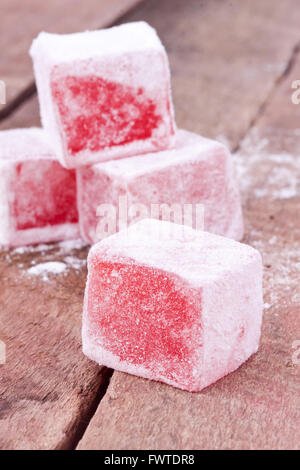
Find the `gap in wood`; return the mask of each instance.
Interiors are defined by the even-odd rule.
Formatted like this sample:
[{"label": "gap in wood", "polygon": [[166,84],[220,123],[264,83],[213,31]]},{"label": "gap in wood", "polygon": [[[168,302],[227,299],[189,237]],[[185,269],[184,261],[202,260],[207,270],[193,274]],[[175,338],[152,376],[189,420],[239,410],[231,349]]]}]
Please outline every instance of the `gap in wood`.
[{"label": "gap in wood", "polygon": [[235,153],[239,151],[242,143],[251,130],[253,129],[259,119],[264,113],[265,110],[271,101],[278,87],[287,76],[289,75],[293,68],[300,50],[300,42],[298,42],[293,48],[289,59],[286,66],[282,72],[275,80],[271,90],[264,101],[260,105],[255,115],[252,119],[250,123],[243,136],[239,140],[236,146],[232,149],[232,153]]},{"label": "gap in wood", "polygon": [[[35,82],[32,82],[3,108],[0,111],[0,122],[8,117],[19,108],[28,100],[34,96],[36,92],[36,87]],[[139,6],[140,2],[130,8],[119,16],[117,16],[115,20],[109,23],[98,28],[101,29],[111,27],[122,23],[123,18],[125,18],[127,14],[134,12]]]},{"label": "gap in wood", "polygon": [[104,367],[103,366],[100,372],[101,378],[101,382],[98,388],[96,395],[90,404],[86,412],[73,424],[72,429],[68,432],[64,441],[59,444],[56,450],[76,450],[77,446],[79,442],[82,438],[94,415],[99,406],[102,399],[106,393],[108,387],[112,376],[114,371],[111,369]]}]

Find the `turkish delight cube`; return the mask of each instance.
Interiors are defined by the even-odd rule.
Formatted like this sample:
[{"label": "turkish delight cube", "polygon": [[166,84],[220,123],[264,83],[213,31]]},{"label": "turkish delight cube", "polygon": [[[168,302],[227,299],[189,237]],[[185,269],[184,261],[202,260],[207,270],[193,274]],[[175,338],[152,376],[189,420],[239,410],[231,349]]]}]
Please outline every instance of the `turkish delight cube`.
[{"label": "turkish delight cube", "polygon": [[43,125],[52,137],[56,152],[65,168],[73,168],[115,158],[119,158],[167,148],[173,144],[175,128],[170,88],[170,76],[167,55],[154,29],[144,22],[135,22],[103,30],[64,35],[41,33],[34,41],[31,49],[39,97],[42,121]]},{"label": "turkish delight cube", "polygon": [[160,381],[190,391],[199,391],[236,369],[258,350],[262,316],[262,263],[260,254],[253,248],[230,239],[206,232],[197,231],[182,225],[151,219],[145,219],[103,240],[91,248],[88,258],[88,279],[85,294],[83,321],[83,351],[90,359],[109,367],[146,378]]},{"label": "turkish delight cube", "polygon": [[70,171],[63,168],[57,160],[44,130],[37,128],[29,128],[4,131],[0,132],[0,216],[1,220],[0,229],[0,244],[8,246],[18,246],[67,239],[78,238],[79,234],[77,205],[76,200],[76,175],[74,170]]},{"label": "turkish delight cube", "polygon": [[[89,167],[83,167],[77,170],[79,224],[82,237],[89,243],[93,243],[114,232],[125,224],[130,224],[138,218],[148,217],[182,223],[190,217],[190,226],[202,229],[204,219],[204,230],[238,240],[243,237],[243,219],[239,193],[231,156],[225,146],[220,143],[180,129],[176,135],[176,145],[174,149],[118,160],[100,163]],[[204,218],[202,218],[202,209],[204,209]],[[109,210],[108,204],[113,207]]]}]

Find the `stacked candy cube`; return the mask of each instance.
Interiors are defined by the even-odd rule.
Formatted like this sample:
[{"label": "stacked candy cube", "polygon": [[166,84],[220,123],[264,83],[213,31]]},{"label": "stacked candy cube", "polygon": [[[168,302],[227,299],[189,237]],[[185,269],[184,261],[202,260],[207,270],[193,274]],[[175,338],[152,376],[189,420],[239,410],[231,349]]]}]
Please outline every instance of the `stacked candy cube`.
[{"label": "stacked candy cube", "polygon": [[[136,22],[100,31],[63,35],[42,33],[35,39],[31,48],[40,106],[43,129],[12,130],[0,133],[0,212],[2,216],[0,243],[10,246],[52,241],[80,236],[93,245],[88,262],[89,274],[85,297],[83,324],[83,349],[88,356],[102,364],[189,390],[199,390],[235,369],[258,348],[262,307],[260,255],[254,249],[236,242],[243,237],[243,221],[239,195],[230,152],[219,143],[176,128],[170,89],[170,76],[167,55],[154,29],[144,22]],[[145,219],[100,241],[97,230],[99,206],[107,204],[117,206],[120,195],[125,195],[131,203],[144,205],[203,204],[205,232],[159,220]],[[136,214],[130,214],[129,223],[136,222]]]}]

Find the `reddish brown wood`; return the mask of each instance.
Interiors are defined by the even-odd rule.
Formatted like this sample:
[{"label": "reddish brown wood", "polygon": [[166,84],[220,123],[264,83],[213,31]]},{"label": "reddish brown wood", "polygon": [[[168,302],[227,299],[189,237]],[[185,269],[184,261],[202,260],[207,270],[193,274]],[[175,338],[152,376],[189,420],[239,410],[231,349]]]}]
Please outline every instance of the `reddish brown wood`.
[{"label": "reddish brown wood", "polygon": [[122,21],[132,21],[145,19],[156,28],[167,50],[170,60],[177,125],[210,137],[225,137],[234,149],[245,133],[261,105],[270,94],[276,81],[286,68],[293,49],[299,42],[300,9],[297,0],[267,0],[263,1],[255,0],[211,0],[207,1],[191,0],[148,0],[126,16]]},{"label": "reddish brown wood", "polygon": [[[237,159],[237,168],[240,179],[246,225],[245,241],[262,252],[265,267],[264,282],[264,297],[265,305],[262,338],[259,352],[237,371],[197,394],[180,391],[168,386],[116,372],[106,394],[79,445],[80,449],[300,449],[299,366],[293,360],[293,342],[300,339],[300,295],[299,280],[300,222],[298,216],[300,201],[300,164],[299,107],[291,104],[291,81],[300,76],[300,55],[295,56],[296,63],[275,87],[269,98],[267,107],[258,111],[258,102],[262,103],[274,85],[270,77],[283,70],[292,54],[288,28],[293,34],[295,7],[284,11],[278,2],[269,2],[244,2],[237,10],[235,2],[231,2],[232,13],[227,35],[221,23],[227,19],[220,3],[221,14],[214,8],[216,2],[208,2],[204,7],[210,12],[201,19],[196,13],[194,23],[185,23],[185,12],[173,31],[170,17],[164,40],[169,43],[173,65],[177,112],[182,124],[215,136],[220,133],[226,136],[234,147],[257,112],[254,126],[243,141]],[[200,31],[206,30],[206,40],[199,41],[196,26],[197,20]],[[183,43],[174,43],[175,31]],[[279,44],[283,36],[285,45]]]},{"label": "reddish brown wood", "polygon": [[[87,248],[68,250],[62,248],[58,243],[39,248],[12,250],[0,250],[0,340],[6,343],[6,364],[0,366],[0,449],[42,449],[69,448],[75,445],[86,425],[90,415],[98,402],[102,387],[106,385],[107,371],[85,359],[81,352],[81,322],[82,300],[86,274],[85,261],[87,253]],[[39,125],[39,116],[36,98],[29,101],[5,122],[1,124],[1,128],[17,126]],[[27,270],[34,265],[50,261],[58,261],[67,263],[65,275],[53,276],[46,282],[40,277],[29,276]],[[73,267],[75,261],[80,268]]]},{"label": "reddish brown wood", "polygon": [[[247,137],[238,156],[238,165],[242,181],[246,230],[245,242],[259,249],[263,256],[265,268],[264,279],[264,296],[265,306],[262,338],[259,352],[234,373],[198,394],[179,391],[165,385],[144,380],[120,373],[115,373],[107,392],[79,445],[79,449],[249,449],[299,449],[300,437],[300,417],[299,394],[300,389],[299,364],[293,363],[293,343],[300,339],[300,290],[299,285],[300,223],[298,215],[300,202],[300,168],[299,164],[300,138],[296,133],[291,133],[289,146],[294,148],[292,155],[284,144],[287,128],[281,129],[276,125],[276,143],[271,139],[264,152],[257,152],[256,148],[270,132],[270,126],[280,111],[289,108],[289,76],[268,109],[270,120],[264,118],[258,121],[256,130]],[[300,113],[296,107],[291,110],[291,125]]]},{"label": "reddish brown wood", "polygon": [[[1,314],[0,339],[6,343],[6,364],[1,365],[0,386],[0,449],[44,449],[67,448],[75,444],[89,414],[97,401],[100,387],[105,384],[106,372],[82,357],[80,336],[81,322],[82,297],[85,278],[85,268],[80,271],[69,268],[65,275],[54,276],[48,281],[43,281],[41,277],[35,277],[27,275],[27,269],[35,263],[64,259],[57,245],[52,245],[53,249],[43,253],[39,250],[22,254],[4,250],[0,254],[0,276],[1,280],[0,295]],[[86,257],[86,248],[69,254],[79,258]]]},{"label": "reddish brown wood", "polygon": [[61,33],[69,33],[89,29],[105,27],[113,22],[142,0],[71,0],[44,2],[36,0],[27,0],[22,2],[15,0],[1,0],[1,19],[0,42],[1,46],[0,63],[0,79],[5,81],[7,88],[7,103],[11,102],[21,91],[31,83],[33,79],[32,64],[28,52],[31,43],[34,37],[41,31]]},{"label": "reddish brown wood", "polygon": [[[190,394],[156,383],[115,372],[111,385],[78,448],[172,448],[220,448],[299,447],[299,367],[292,363],[292,342],[299,339],[299,275],[298,258],[300,227],[295,214],[299,206],[299,190],[296,185],[297,197],[283,198],[278,196],[291,193],[291,187],[285,188],[284,183],[299,174],[296,159],[290,156],[279,164],[288,170],[281,183],[276,175],[279,157],[268,158],[270,153],[299,153],[300,146],[297,128],[299,109],[290,103],[290,81],[299,77],[300,69],[293,68],[275,94],[271,93],[275,83],[288,65],[298,38],[299,15],[296,0],[260,2],[256,0],[211,2],[168,0],[162,2],[149,0],[126,20],[145,19],[157,27],[170,54],[178,125],[215,137],[221,135],[227,139],[232,149],[237,145],[267,98],[271,101],[242,147],[238,162],[247,228],[245,241],[263,251],[265,267],[265,299],[266,305],[262,344],[260,352],[237,371],[199,394]],[[81,308],[86,271],[84,266],[79,269],[68,267],[66,274],[51,278],[49,282],[27,276],[26,271],[34,262],[65,261],[66,254],[55,244],[51,250],[20,253],[2,251],[0,255],[0,339],[7,343],[7,364],[0,366],[0,448],[65,448],[74,446],[84,428],[97,401],[103,384],[102,369],[82,356],[80,338]],[[39,124],[37,99],[33,98],[1,124],[1,128],[22,127]],[[265,136],[270,140],[263,156],[255,157]],[[78,260],[86,258],[87,249],[82,248],[71,253]]]}]

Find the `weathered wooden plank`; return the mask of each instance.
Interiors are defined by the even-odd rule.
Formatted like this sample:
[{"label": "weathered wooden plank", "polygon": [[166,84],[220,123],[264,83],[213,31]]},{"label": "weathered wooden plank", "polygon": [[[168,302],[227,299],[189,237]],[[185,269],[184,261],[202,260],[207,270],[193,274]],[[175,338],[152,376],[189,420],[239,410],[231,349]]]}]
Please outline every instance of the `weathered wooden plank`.
[{"label": "weathered wooden plank", "polygon": [[121,21],[132,21],[144,19],[156,28],[166,47],[170,60],[177,125],[210,137],[225,136],[233,149],[243,136],[256,114],[259,107],[269,95],[276,80],[286,69],[292,48],[299,42],[299,32],[300,10],[297,0],[288,0],[284,2],[269,0],[262,2],[258,0],[222,0],[212,0],[208,1],[190,0],[184,2],[180,0],[148,0],[126,16]]},{"label": "weathered wooden plank", "polygon": [[[284,145],[278,154],[277,147],[274,154],[272,143],[262,152],[255,146],[265,138],[265,127],[259,123],[259,128],[248,137],[238,158],[246,161],[239,162],[238,166],[245,179],[243,186],[244,210],[247,226],[246,242],[259,249],[263,256],[265,268],[264,279],[264,296],[265,306],[262,338],[259,352],[237,371],[197,395],[183,392],[161,384],[135,378],[125,374],[115,372],[107,392],[79,445],[79,449],[284,449],[299,449],[300,435],[300,416],[299,395],[300,389],[299,364],[293,362],[293,343],[300,339],[300,296],[299,279],[300,225],[298,216],[300,200],[300,170],[299,165],[300,143],[299,136],[294,139],[294,151],[296,155],[286,154]],[[273,106],[273,114],[279,113],[281,107]],[[294,194],[297,179],[297,196],[286,197]],[[279,135],[279,140],[285,139],[285,135]]]},{"label": "weathered wooden plank", "polygon": [[[245,242],[259,249],[263,255],[265,268],[264,281],[264,294],[265,308],[261,346],[258,353],[237,371],[197,394],[188,393],[160,384],[115,372],[108,390],[79,445],[80,449],[300,449],[299,367],[293,359],[293,342],[300,339],[299,278],[300,224],[297,214],[300,202],[300,136],[297,127],[299,108],[291,103],[291,81],[300,76],[300,58],[297,54],[295,67],[277,85],[264,112],[257,117],[254,127],[243,141],[237,159],[237,167],[240,178],[246,225]],[[229,23],[224,31],[225,13],[220,2],[218,11],[212,9],[209,17],[202,15],[206,37],[213,42],[208,47],[211,55],[205,53],[206,43],[197,36],[189,43],[194,45],[190,54],[186,45],[190,35],[197,35],[197,28],[190,25],[187,31],[186,9],[175,25],[168,16],[164,40],[171,47],[176,35],[182,39],[184,45],[174,44],[171,52],[178,117],[183,125],[213,136],[224,134],[233,148],[273,86],[271,78],[285,68],[291,53],[293,40],[287,40],[288,28],[293,30],[296,11],[293,2],[285,12],[279,2],[242,2],[237,10],[235,2],[231,2],[231,20],[236,43],[242,42],[242,46],[232,45],[233,38]],[[205,61],[200,63],[200,56],[212,59],[211,70]],[[213,11],[216,16],[220,15],[218,29],[212,18]],[[193,9],[194,24],[201,21]],[[236,54],[231,57],[225,53],[235,48]],[[284,36],[285,47],[279,44]],[[199,57],[193,63],[190,57]],[[188,70],[182,66],[189,62]]]},{"label": "weathered wooden plank", "polygon": [[0,257],[1,282],[0,295],[1,316],[0,337],[6,344],[6,364],[1,365],[0,388],[0,449],[43,449],[70,448],[75,444],[98,399],[100,387],[105,383],[107,370],[97,368],[82,357],[80,339],[82,297],[85,275],[84,270],[77,272],[72,269],[68,270],[66,275],[46,281],[39,277],[35,279],[23,273],[35,262],[40,263],[59,259],[56,247],[47,257],[43,253],[12,255],[1,252]]},{"label": "weathered wooden plank", "polygon": [[41,2],[37,0],[26,0],[26,2],[20,2],[16,0],[1,0],[1,21],[0,42],[1,46],[0,63],[0,79],[5,81],[7,89],[7,104],[15,99],[17,95],[33,81],[32,64],[28,52],[32,40],[41,30],[59,33],[69,33],[89,29],[105,27],[113,22],[131,8],[142,0],[87,0],[83,1],[77,0],[67,0],[63,2],[56,0],[49,2]]},{"label": "weathered wooden plank", "polygon": [[[83,357],[81,350],[81,318],[83,291],[85,284],[87,247],[63,243],[23,249],[0,251],[0,340],[6,343],[6,364],[0,366],[0,449],[42,449],[69,448],[75,446],[98,402],[108,376],[105,368],[101,369]],[[37,99],[33,98],[3,123],[0,128],[39,125],[39,117]],[[46,272],[38,276],[29,275],[28,269],[42,263],[55,261],[62,263],[66,270],[60,275],[49,275],[47,280]]]},{"label": "weathered wooden plank", "polygon": [[[88,415],[97,397],[97,386],[102,380],[97,378],[99,369],[81,357],[79,332],[82,290],[85,282],[85,275],[83,271],[68,269],[66,275],[47,283],[38,278],[34,279],[26,277],[26,271],[34,261],[38,263],[51,260],[64,260],[66,255],[57,245],[51,250],[44,253],[1,253],[4,286],[8,289],[0,295],[2,309],[7,312],[1,322],[0,338],[6,341],[8,348],[8,360],[6,366],[1,366],[1,372],[7,370],[3,376],[0,391],[4,390],[1,428],[1,446],[5,448],[10,447],[42,448],[67,447],[75,443],[79,426],[78,421]],[[178,448],[185,443],[188,449],[191,429],[186,421],[195,413],[193,431],[197,437],[213,415],[209,414],[209,410],[213,410],[215,403],[210,397],[202,404],[209,408],[202,420],[198,413],[200,401],[195,404],[191,394],[190,402],[180,401],[179,396],[187,393],[175,391],[174,397],[165,392],[169,387],[117,374],[104,404],[104,417],[102,421],[108,434],[105,442],[99,440],[104,429],[91,427],[89,431],[96,429],[91,445],[99,446],[140,447],[154,446],[163,447],[165,442],[161,440],[163,431],[170,447]],[[202,98],[195,103],[191,92],[188,96],[188,104],[184,103],[186,107],[194,105],[193,112],[202,118],[198,121],[205,124],[203,102],[206,107],[209,102],[218,101],[216,96],[222,87],[212,69],[210,78],[205,77],[202,83],[214,81],[214,86],[207,87],[208,97],[202,92]],[[215,432],[220,436],[222,431],[228,424],[228,413],[245,412],[239,403],[244,400],[243,375],[237,384],[234,381],[233,391],[240,385],[235,399],[238,403],[232,402],[230,387],[227,396],[222,387],[219,393],[228,409],[223,427],[217,427]],[[37,124],[37,105],[35,99],[26,103],[27,110],[19,109],[2,127],[24,126]],[[269,58],[278,74],[287,64],[285,53],[288,49],[287,44],[279,52],[273,44],[272,53],[276,50],[276,57]],[[165,414],[158,418],[158,409],[164,402],[169,404],[165,409],[173,415],[176,405],[180,406],[182,412],[177,415],[179,425],[172,419],[165,428],[161,425],[166,418]],[[181,107],[182,100],[176,97],[177,113],[181,125],[189,126]],[[172,66],[175,79],[174,86],[184,92],[184,85],[177,78],[175,54],[173,55]],[[226,120],[227,129],[221,132],[218,128],[210,131],[212,135],[222,134],[230,138],[230,130],[233,123]],[[53,343],[53,336],[46,337],[45,331],[49,329],[50,322],[55,337],[62,338],[62,348]],[[133,423],[139,420],[139,413],[133,413],[133,419],[129,418],[131,405],[142,410],[145,416],[141,423]],[[264,101],[275,75],[266,72],[265,79],[269,84],[262,97]],[[255,105],[247,116],[254,116],[260,103],[256,96],[252,96]],[[29,300],[31,295],[38,307],[30,316]],[[29,368],[31,361],[36,362],[42,357],[42,373],[37,367]],[[224,121],[227,115],[227,108],[219,108],[219,121]],[[74,255],[75,259],[85,258],[86,251],[75,250]],[[56,387],[60,399],[47,401],[46,397],[51,397]],[[34,338],[35,349],[27,350],[28,338]],[[209,389],[203,393],[204,401],[207,393],[215,393],[215,401],[219,395]],[[195,79],[197,92],[201,76],[196,74]],[[232,429],[228,425],[227,434],[235,431],[236,421]],[[20,337],[17,332],[23,325],[24,335]],[[201,128],[191,127],[195,122],[190,121],[190,128],[201,132]],[[256,368],[254,364],[252,381],[256,380]],[[69,292],[73,290],[79,295],[74,299]],[[184,415],[185,406],[190,409],[190,415]],[[261,359],[273,366],[266,355]],[[193,81],[188,81],[186,76],[185,86],[189,87]],[[289,38],[291,46],[294,40],[294,32]],[[246,102],[241,99],[241,114]],[[271,324],[268,328],[277,330],[278,326]],[[153,417],[148,413],[152,402]],[[144,400],[141,383],[146,388]],[[153,23],[150,8],[148,20]],[[120,430],[120,438],[112,433]],[[81,387],[86,393],[85,397],[80,393]],[[145,438],[147,428],[149,435],[148,442]],[[135,432],[141,434],[136,442]],[[168,16],[169,27],[172,23],[172,18]],[[232,375],[223,381],[234,380]],[[54,372],[53,377],[48,377],[49,371]],[[281,398],[279,393],[277,402],[279,407]],[[232,138],[231,142],[234,146],[237,140]],[[260,224],[264,225],[264,219],[260,217]],[[71,323],[75,315],[77,324]],[[263,406],[267,402],[268,396],[262,402]],[[240,70],[240,76],[244,77],[244,71]],[[15,315],[14,311],[21,313],[20,317]],[[245,126],[245,120],[241,120],[240,124]],[[215,413],[215,417],[218,423],[219,415]],[[253,213],[252,218],[257,218],[257,213]],[[71,340],[63,342],[65,336]],[[285,246],[286,242],[284,238],[281,245]],[[257,428],[260,421],[256,416]],[[111,403],[111,408],[107,408],[107,403]],[[67,317],[69,326],[64,323]],[[215,387],[222,386],[220,381]],[[240,130],[236,135],[243,135]],[[162,397],[157,402],[157,395]],[[23,429],[21,436],[18,429]],[[19,304],[16,298],[20,295]],[[121,410],[116,414],[118,406]],[[285,34],[283,42],[287,41]],[[20,435],[17,441],[15,435]]]}]

